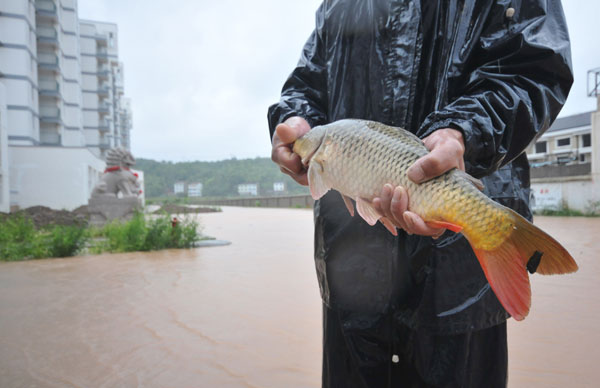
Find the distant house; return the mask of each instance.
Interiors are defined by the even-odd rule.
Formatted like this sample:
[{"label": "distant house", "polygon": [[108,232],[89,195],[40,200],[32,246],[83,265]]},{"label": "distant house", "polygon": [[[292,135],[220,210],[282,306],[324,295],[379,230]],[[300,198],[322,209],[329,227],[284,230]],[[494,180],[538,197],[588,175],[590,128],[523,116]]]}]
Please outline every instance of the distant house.
[{"label": "distant house", "polygon": [[283,182],[274,182],[273,187],[273,191],[276,192],[283,192],[286,190],[285,183]]},{"label": "distant house", "polygon": [[194,183],[192,183],[188,184],[187,193],[188,193],[188,197],[201,197],[202,195],[203,184],[198,182]]},{"label": "distant house", "polygon": [[530,173],[531,179],[531,205],[534,210],[569,208],[585,212],[595,209],[600,205],[598,193],[600,192],[600,111],[589,112],[558,118],[546,132],[527,148],[527,154],[531,167]]},{"label": "distant house", "polygon": [[174,187],[174,195],[186,193],[185,192],[185,182],[181,181],[177,182],[175,182]]},{"label": "distant house", "polygon": [[258,184],[254,183],[245,183],[247,184],[242,184],[238,185],[238,194],[242,196],[257,196],[258,194]]}]

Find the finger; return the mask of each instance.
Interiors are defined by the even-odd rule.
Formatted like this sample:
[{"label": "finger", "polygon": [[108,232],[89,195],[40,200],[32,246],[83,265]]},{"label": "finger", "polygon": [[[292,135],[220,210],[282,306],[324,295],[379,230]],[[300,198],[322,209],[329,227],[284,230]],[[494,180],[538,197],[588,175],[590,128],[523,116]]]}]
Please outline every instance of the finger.
[{"label": "finger", "polygon": [[282,166],[280,166],[280,171],[288,175],[297,182],[302,185],[308,185],[308,181],[307,174],[305,173],[295,173],[290,171],[286,169]]},{"label": "finger", "polygon": [[407,172],[408,178],[417,183],[422,183],[441,175],[452,168],[459,167],[462,158],[457,156],[453,149],[449,147],[442,146],[435,148],[428,154],[420,158],[411,166]]},{"label": "finger", "polygon": [[404,219],[403,214],[407,211],[408,207],[408,194],[406,190],[401,186],[397,186],[394,190],[390,206],[390,212],[393,218],[393,221],[407,231],[407,225]]},{"label": "finger", "polygon": [[283,144],[290,144],[294,142],[299,136],[295,128],[285,123],[281,123],[276,126],[275,133],[276,135]]},{"label": "finger", "polygon": [[407,210],[403,215],[410,232],[415,234],[427,236],[439,236],[444,233],[445,229],[443,228],[434,228],[427,225],[423,219],[416,214]]},{"label": "finger", "polygon": [[389,219],[392,219],[392,215],[390,211],[390,207],[393,193],[393,187],[389,184],[385,184],[382,189],[380,199],[381,200],[380,205],[382,211],[382,215]]},{"label": "finger", "polygon": [[291,151],[287,146],[281,145],[273,148],[272,153],[272,159],[275,163],[279,165],[291,173],[298,174],[302,173],[304,171],[304,167],[299,156]]}]

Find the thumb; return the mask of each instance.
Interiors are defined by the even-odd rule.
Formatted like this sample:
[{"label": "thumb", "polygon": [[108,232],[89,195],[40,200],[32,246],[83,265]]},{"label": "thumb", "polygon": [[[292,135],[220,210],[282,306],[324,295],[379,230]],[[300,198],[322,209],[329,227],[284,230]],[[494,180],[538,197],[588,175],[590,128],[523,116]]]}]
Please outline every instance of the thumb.
[{"label": "thumb", "polygon": [[420,158],[407,170],[407,175],[409,179],[416,183],[422,183],[438,176],[442,174],[448,170],[444,168],[444,166],[439,159],[433,152]]},{"label": "thumb", "polygon": [[290,144],[294,142],[298,137],[297,131],[295,131],[293,127],[285,123],[282,123],[276,126],[275,132],[277,136],[281,141],[282,143],[286,144]]}]

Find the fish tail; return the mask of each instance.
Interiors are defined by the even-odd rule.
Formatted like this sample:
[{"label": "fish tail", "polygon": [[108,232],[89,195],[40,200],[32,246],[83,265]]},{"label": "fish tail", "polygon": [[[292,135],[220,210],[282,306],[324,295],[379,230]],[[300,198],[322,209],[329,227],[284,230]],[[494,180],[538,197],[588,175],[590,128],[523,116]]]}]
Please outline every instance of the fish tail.
[{"label": "fish tail", "polygon": [[575,272],[578,268],[574,260],[564,247],[553,238],[512,210],[507,208],[509,215],[507,219],[512,230],[504,242],[493,249],[488,250],[474,247],[474,251],[494,292],[505,309],[513,318],[519,321],[525,318],[529,311],[531,303],[531,292],[529,278],[527,271],[529,261],[536,252],[541,253],[541,258],[535,272],[542,274],[562,274]]}]

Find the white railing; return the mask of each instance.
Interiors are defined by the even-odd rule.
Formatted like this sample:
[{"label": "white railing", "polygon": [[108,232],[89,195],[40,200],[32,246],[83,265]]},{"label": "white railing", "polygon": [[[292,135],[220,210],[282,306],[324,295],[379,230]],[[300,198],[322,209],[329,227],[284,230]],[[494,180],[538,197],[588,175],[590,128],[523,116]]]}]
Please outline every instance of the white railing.
[{"label": "white railing", "polygon": [[54,80],[44,79],[40,79],[38,85],[39,90],[42,91],[47,91],[58,92],[59,90],[59,84],[58,82]]},{"label": "white railing", "polygon": [[54,39],[57,39],[58,34],[57,33],[56,29],[52,27],[48,27],[40,26],[42,27],[37,27],[36,31],[36,35],[39,37]]},{"label": "white railing", "polygon": [[58,57],[56,54],[48,53],[38,53],[37,60],[38,58],[38,63],[42,64],[53,65],[58,65]]},{"label": "white railing", "polygon": [[57,11],[57,8],[55,2],[51,0],[36,0],[35,3],[35,9],[40,11],[55,12]]},{"label": "white railing", "polygon": [[59,118],[60,116],[60,110],[58,107],[41,105],[39,111],[40,117],[49,118]]}]

